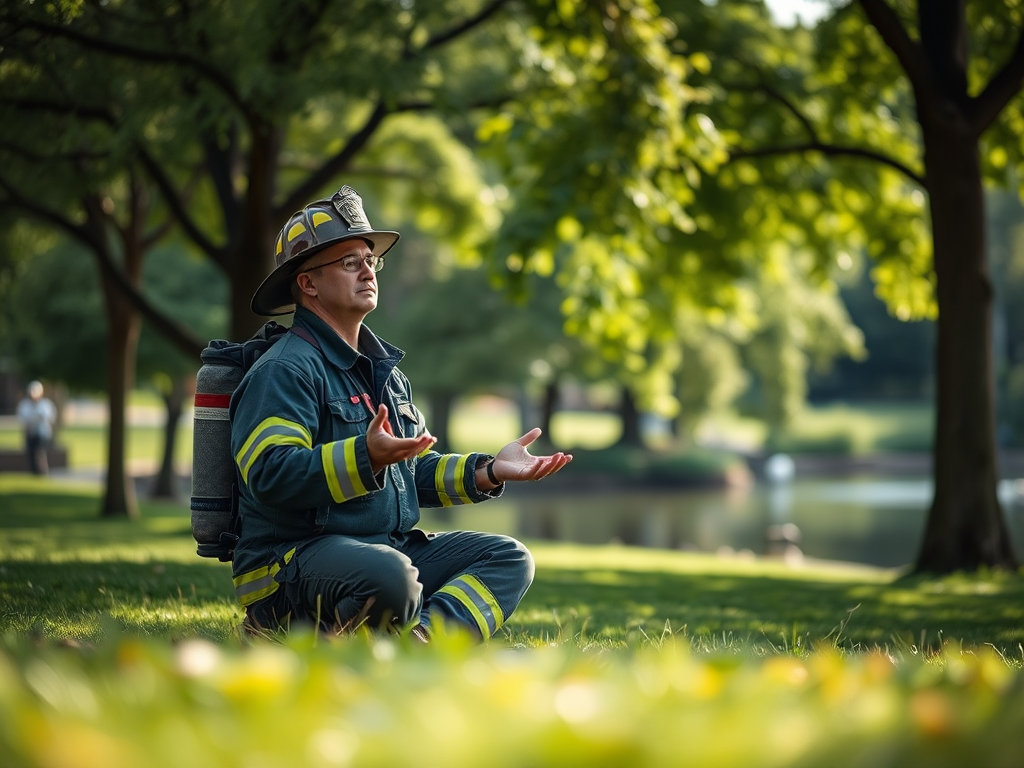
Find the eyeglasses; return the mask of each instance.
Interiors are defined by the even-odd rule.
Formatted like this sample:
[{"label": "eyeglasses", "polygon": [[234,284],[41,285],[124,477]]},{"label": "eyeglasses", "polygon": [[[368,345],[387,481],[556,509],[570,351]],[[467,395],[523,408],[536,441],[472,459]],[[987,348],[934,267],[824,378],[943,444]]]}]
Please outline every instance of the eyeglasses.
[{"label": "eyeglasses", "polygon": [[370,267],[374,272],[378,272],[383,268],[385,260],[383,256],[371,255],[364,257],[358,255],[350,254],[337,259],[302,271],[307,272],[340,263],[341,269],[347,272],[357,272],[361,270],[364,264]]}]

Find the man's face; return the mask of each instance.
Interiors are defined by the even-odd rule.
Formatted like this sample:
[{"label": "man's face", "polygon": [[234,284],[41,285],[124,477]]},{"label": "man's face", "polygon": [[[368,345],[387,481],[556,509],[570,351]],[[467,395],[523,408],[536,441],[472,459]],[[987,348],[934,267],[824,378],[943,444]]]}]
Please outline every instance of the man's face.
[{"label": "man's face", "polygon": [[357,317],[360,321],[377,306],[378,286],[375,273],[371,265],[374,258],[369,244],[365,240],[354,239],[331,246],[313,257],[313,265],[304,269],[316,291],[316,299],[322,308],[339,320]]}]

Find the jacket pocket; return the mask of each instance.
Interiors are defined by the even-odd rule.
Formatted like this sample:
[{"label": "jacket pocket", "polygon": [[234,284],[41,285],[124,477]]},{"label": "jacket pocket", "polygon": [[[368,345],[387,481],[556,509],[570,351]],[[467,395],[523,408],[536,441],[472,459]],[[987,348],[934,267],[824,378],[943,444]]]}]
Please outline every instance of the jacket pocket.
[{"label": "jacket pocket", "polygon": [[372,417],[369,407],[359,396],[354,395],[350,398],[329,401],[327,405],[332,417],[350,424],[368,423]]}]

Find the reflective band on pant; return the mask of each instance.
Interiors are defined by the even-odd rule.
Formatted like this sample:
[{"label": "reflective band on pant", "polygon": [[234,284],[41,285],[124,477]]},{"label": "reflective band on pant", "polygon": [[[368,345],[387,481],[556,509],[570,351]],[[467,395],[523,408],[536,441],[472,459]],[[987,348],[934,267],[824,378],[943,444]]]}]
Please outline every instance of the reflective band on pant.
[{"label": "reflective band on pant", "polygon": [[466,491],[465,482],[465,474],[468,455],[447,454],[440,457],[437,463],[435,471],[435,488],[439,496],[442,506],[450,506],[474,503]]},{"label": "reflective band on pant", "polygon": [[[282,567],[280,562],[276,562],[269,566],[261,567],[233,578],[237,598],[243,606],[247,606],[269,596],[275,592],[279,586],[274,578]],[[294,547],[284,555],[283,560],[285,564],[289,563],[295,552]]]},{"label": "reflective band on pant", "polygon": [[235,458],[244,482],[248,483],[248,475],[254,463],[267,448],[278,445],[294,445],[310,449],[312,448],[312,440],[307,429],[300,424],[277,417],[270,417],[261,422],[251,433]]},{"label": "reflective band on pant", "polygon": [[449,582],[439,590],[438,594],[449,595],[458,601],[474,618],[482,635],[485,640],[491,637],[502,625],[505,619],[503,613],[494,596],[478,578],[469,574],[463,574]]}]

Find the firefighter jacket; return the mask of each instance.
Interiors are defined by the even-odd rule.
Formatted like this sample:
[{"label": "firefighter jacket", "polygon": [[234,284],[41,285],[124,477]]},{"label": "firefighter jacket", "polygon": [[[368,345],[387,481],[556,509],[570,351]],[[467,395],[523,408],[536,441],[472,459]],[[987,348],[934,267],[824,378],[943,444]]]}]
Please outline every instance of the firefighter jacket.
[{"label": "firefighter jacket", "polygon": [[240,537],[232,560],[236,594],[244,606],[269,596],[279,587],[274,576],[289,563],[296,548],[319,535],[338,534],[384,543],[389,536],[410,531],[420,519],[419,507],[438,507],[480,502],[501,495],[503,485],[489,492],[476,489],[476,465],[493,457],[486,454],[444,455],[432,450],[373,474],[366,443],[366,432],[379,404],[386,404],[391,427],[396,437],[415,437],[425,432],[424,418],[412,402],[410,382],[396,366],[405,354],[362,326],[357,353],[317,316],[300,306],[293,324],[304,331],[286,333],[245,374],[230,402],[231,446],[239,478]]}]

